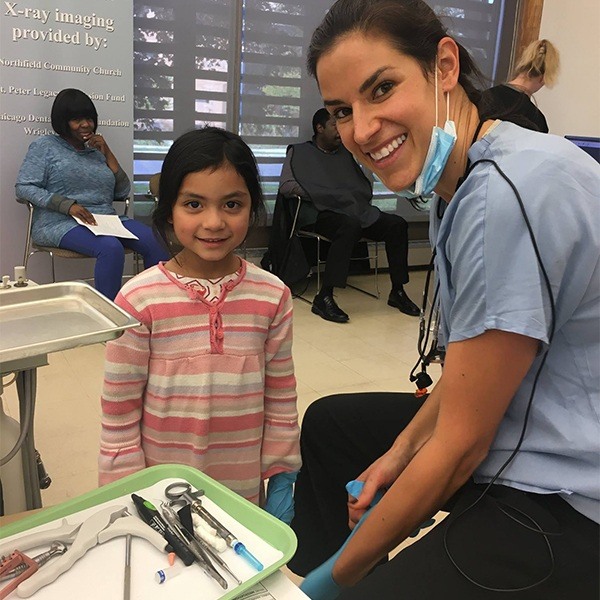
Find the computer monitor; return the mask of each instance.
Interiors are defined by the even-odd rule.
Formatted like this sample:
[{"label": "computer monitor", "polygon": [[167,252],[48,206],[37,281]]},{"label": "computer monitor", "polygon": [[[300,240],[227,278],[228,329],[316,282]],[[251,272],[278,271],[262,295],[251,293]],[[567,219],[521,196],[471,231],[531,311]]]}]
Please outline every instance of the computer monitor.
[{"label": "computer monitor", "polygon": [[575,144],[591,156],[598,162],[600,163],[600,138],[596,137],[576,136],[570,135],[566,135],[565,138],[569,140]]}]

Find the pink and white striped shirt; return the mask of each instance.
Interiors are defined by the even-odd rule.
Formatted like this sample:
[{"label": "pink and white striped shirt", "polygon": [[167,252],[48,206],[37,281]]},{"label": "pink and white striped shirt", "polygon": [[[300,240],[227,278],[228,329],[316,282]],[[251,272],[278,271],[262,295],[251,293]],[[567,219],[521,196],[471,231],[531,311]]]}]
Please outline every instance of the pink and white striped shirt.
[{"label": "pink and white striped shirt", "polygon": [[193,466],[249,500],[258,503],[260,482],[280,472],[295,471],[300,467],[299,431],[292,355],[292,303],[289,289],[273,275],[243,260],[240,276],[226,284],[224,293],[216,303],[209,303],[198,289],[183,284],[161,264],[144,271],[123,287],[115,302],[141,322],[141,326],[127,331],[119,338],[107,344],[104,388],[102,398],[102,426],[98,481],[102,485],[151,465],[173,463]]}]

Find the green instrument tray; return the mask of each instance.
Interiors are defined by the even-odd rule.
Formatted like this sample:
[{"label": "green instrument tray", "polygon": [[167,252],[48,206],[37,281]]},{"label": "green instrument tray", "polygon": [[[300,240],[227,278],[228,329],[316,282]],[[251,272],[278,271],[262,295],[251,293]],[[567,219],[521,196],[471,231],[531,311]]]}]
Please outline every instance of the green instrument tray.
[{"label": "green instrument tray", "polygon": [[72,514],[116,499],[154,485],[166,479],[177,478],[189,482],[193,488],[204,490],[206,497],[271,546],[284,555],[274,563],[267,566],[253,577],[220,596],[218,600],[228,600],[236,597],[273,573],[288,562],[295,552],[297,545],[296,537],[289,527],[277,519],[196,469],[182,465],[171,464],[151,467],[53,507],[47,508],[21,520],[0,528],[0,539],[6,538],[33,528],[68,516]]}]

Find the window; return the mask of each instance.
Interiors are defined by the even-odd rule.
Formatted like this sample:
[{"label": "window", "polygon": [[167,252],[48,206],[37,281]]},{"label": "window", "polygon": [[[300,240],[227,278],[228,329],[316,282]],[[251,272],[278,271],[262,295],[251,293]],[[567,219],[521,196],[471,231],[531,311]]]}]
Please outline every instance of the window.
[{"label": "window", "polygon": [[323,18],[327,4],[321,0],[268,2],[260,0],[245,0],[243,4],[239,116],[239,133],[251,147],[257,157],[267,201],[274,200],[277,190],[279,177],[287,146],[310,136],[312,115],[321,104],[315,82],[307,76],[305,67],[306,51],[313,31]]},{"label": "window", "polygon": [[[467,48],[486,77],[490,80],[490,84],[506,77],[504,55],[509,58],[512,45],[513,32],[516,15],[516,3],[504,0],[449,0],[445,2],[425,0],[442,19],[448,30],[449,34]],[[507,40],[509,43],[507,52],[505,48]]]},{"label": "window", "polygon": [[[281,168],[287,145],[310,137],[312,115],[321,104],[315,82],[307,76],[305,66],[306,50],[315,27],[319,24],[330,4],[321,0],[199,0],[189,3],[178,0],[156,0],[155,4],[134,0],[134,60],[135,98],[134,189],[136,196],[136,211],[143,210],[149,177],[160,170],[163,158],[174,139],[186,131],[207,124],[225,127],[239,133],[252,148],[258,160],[268,205],[274,202]],[[471,51],[485,74],[492,80],[497,76],[505,11],[505,0],[451,0],[447,2],[428,2],[444,19],[451,33]],[[375,183],[376,202],[385,210],[395,210],[396,197],[380,183]],[[508,28],[512,35],[512,21]]]}]

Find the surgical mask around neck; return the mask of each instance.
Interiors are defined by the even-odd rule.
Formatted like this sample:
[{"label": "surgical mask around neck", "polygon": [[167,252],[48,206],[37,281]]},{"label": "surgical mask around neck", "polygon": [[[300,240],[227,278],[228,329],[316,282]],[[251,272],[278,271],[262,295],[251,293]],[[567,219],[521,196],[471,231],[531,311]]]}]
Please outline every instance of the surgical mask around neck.
[{"label": "surgical mask around neck", "polygon": [[449,119],[449,92],[446,97],[447,112],[443,130],[437,125],[439,121],[438,106],[438,90],[437,67],[435,73],[435,108],[436,124],[433,128],[429,148],[421,172],[412,186],[398,192],[399,196],[410,199],[431,197],[446,165],[457,138],[456,133],[455,123]]}]

